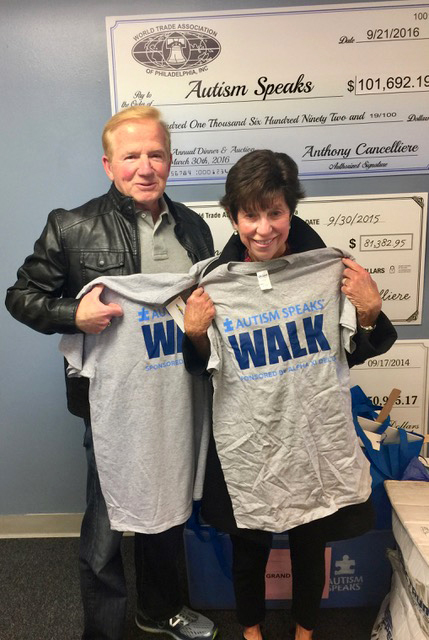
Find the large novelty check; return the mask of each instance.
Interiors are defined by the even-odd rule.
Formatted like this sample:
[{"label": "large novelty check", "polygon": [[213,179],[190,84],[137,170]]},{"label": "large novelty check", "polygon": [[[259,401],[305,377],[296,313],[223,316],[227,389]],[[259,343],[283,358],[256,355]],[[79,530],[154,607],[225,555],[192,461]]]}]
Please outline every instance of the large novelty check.
[{"label": "large novelty check", "polygon": [[303,178],[419,173],[429,170],[429,71],[429,2],[394,1],[282,8],[113,17],[106,18],[112,108],[113,112],[132,105],[153,105],[159,107],[171,130],[173,161],[170,184],[223,182],[229,169],[241,155],[254,148],[267,148],[288,153],[296,160]]}]

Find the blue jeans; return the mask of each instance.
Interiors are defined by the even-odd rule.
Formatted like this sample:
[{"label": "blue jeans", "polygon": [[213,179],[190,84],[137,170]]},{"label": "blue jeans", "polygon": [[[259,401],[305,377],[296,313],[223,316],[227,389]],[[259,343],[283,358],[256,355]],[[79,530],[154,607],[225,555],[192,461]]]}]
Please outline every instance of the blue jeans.
[{"label": "blue jeans", "polygon": [[[122,533],[111,529],[108,517],[106,505],[102,494],[95,460],[91,427],[89,423],[85,422],[86,428],[84,440],[88,465],[87,488],[87,505],[81,528],[79,559],[81,592],[84,612],[84,629],[82,640],[122,640],[124,631],[127,602],[127,592],[121,552]],[[135,560],[138,607],[147,616],[155,620],[162,620],[172,617],[181,610],[183,604],[179,581],[177,562],[183,538],[183,524],[159,534],[135,534]]]}]

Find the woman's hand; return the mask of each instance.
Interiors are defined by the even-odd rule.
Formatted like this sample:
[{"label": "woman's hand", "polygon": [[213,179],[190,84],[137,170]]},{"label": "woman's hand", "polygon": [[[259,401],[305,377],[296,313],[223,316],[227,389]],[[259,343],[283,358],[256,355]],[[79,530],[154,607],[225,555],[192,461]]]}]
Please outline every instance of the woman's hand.
[{"label": "woman's hand", "polygon": [[209,295],[205,292],[203,288],[199,287],[188,298],[185,309],[184,320],[185,333],[192,339],[194,337],[200,337],[206,334],[209,327],[215,315],[215,310],[214,305]]},{"label": "woman's hand", "polygon": [[342,261],[346,268],[343,273],[343,277],[341,290],[353,304],[357,311],[359,325],[363,327],[374,326],[382,307],[382,302],[377,285],[368,272],[353,260],[343,257]]},{"label": "woman's hand", "polygon": [[186,304],[184,319],[184,323],[185,333],[193,343],[198,353],[203,359],[208,360],[210,353],[210,343],[207,334],[208,329],[215,315],[215,308],[210,296],[206,293],[202,287],[198,287],[189,297]]}]

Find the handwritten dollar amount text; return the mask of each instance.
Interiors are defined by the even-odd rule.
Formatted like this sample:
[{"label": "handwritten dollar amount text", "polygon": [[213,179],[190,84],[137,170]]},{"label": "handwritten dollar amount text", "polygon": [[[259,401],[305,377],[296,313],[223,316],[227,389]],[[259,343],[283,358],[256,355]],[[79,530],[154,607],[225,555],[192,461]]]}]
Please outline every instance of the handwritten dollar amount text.
[{"label": "handwritten dollar amount text", "polygon": [[362,235],[360,238],[360,251],[383,250],[389,250],[412,249],[413,241],[413,234],[391,234],[387,235]]},{"label": "handwritten dollar amount text", "polygon": [[[417,395],[408,395],[403,397],[399,396],[395,402],[395,406],[412,406],[416,405],[418,397]],[[384,405],[387,401],[389,396],[382,396],[384,397],[376,396],[368,396],[372,401],[374,405],[379,405],[377,406]]]},{"label": "handwritten dollar amount text", "polygon": [[387,91],[394,92],[419,91],[423,91],[429,88],[429,74],[424,75],[410,76],[412,75],[380,77],[373,78],[371,77],[350,79],[347,84],[347,89],[349,93],[354,91],[357,95],[361,94],[378,93]]}]

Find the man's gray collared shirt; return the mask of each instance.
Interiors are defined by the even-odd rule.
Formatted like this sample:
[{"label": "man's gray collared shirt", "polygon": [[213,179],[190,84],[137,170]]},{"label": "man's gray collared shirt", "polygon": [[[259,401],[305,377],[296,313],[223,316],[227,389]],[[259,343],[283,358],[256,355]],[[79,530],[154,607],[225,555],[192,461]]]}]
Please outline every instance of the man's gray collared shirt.
[{"label": "man's gray collared shirt", "polygon": [[175,223],[173,216],[169,211],[165,200],[161,198],[161,212],[155,224],[150,211],[136,211],[140,239],[141,255],[141,272],[146,274],[161,273],[184,273],[188,271],[192,263],[185,249],[180,243],[177,238],[174,231]]}]

